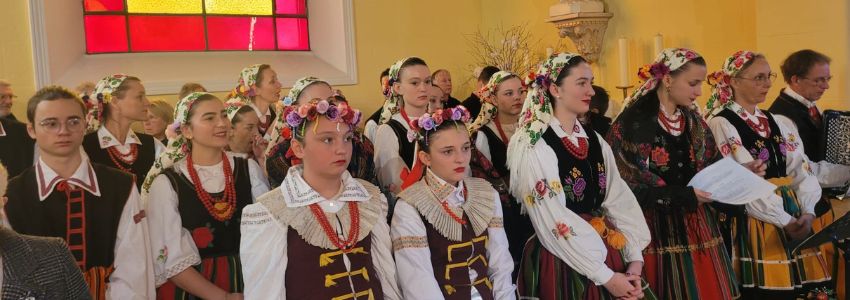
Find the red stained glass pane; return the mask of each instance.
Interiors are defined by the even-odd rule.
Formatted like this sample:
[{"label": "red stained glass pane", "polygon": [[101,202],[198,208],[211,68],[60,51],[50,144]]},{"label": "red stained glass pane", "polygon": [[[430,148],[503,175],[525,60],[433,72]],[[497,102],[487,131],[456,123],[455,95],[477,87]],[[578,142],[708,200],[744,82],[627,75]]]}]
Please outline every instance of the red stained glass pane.
[{"label": "red stained glass pane", "polygon": [[88,53],[128,52],[128,48],[125,16],[101,15],[87,15],[84,20],[85,24],[86,48]]},{"label": "red stained glass pane", "polygon": [[306,14],[306,7],[305,0],[273,0],[276,1],[275,6],[275,14],[292,14],[301,15]]},{"label": "red stained glass pane", "polygon": [[84,0],[85,11],[89,12],[90,11],[124,11],[124,0]]},{"label": "red stained glass pane", "polygon": [[129,16],[130,40],[132,52],[141,51],[205,51],[205,46],[204,25],[202,16]]},{"label": "red stained glass pane", "polygon": [[[208,44],[210,50],[275,50],[273,19],[269,17],[262,18],[242,17],[207,17],[207,24]],[[255,19],[253,26],[251,21]]]},{"label": "red stained glass pane", "polygon": [[277,41],[279,50],[309,50],[309,44],[308,23],[306,18],[279,18],[276,20],[277,32]]}]

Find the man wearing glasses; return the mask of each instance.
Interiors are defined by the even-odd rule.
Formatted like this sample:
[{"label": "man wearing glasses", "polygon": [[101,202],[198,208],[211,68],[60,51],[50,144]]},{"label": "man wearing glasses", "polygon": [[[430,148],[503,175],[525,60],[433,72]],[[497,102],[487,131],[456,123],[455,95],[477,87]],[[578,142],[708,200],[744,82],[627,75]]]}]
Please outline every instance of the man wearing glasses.
[{"label": "man wearing glasses", "polygon": [[823,132],[822,116],[816,103],[830,86],[831,75],[829,66],[831,59],[825,55],[812,50],[807,49],[794,52],[783,62],[781,69],[786,86],[768,110],[777,116],[777,120],[784,123],[789,128],[796,130],[802,141],[805,153],[811,162],[812,171],[818,178],[821,187],[841,187],[850,181],[850,167],[828,163],[824,161],[824,152],[821,144]]},{"label": "man wearing glasses", "polygon": [[35,139],[39,154],[36,164],[9,181],[5,214],[12,229],[21,234],[64,238],[77,264],[83,273],[93,299],[151,299],[154,295],[152,261],[146,244],[149,240],[147,222],[132,175],[112,168],[90,162],[81,149],[86,127],[86,107],[82,100],[65,88],[53,86],[39,90],[27,103],[28,134]]},{"label": "man wearing glasses", "polygon": [[0,164],[6,166],[10,178],[16,176],[29,167],[33,165],[33,156],[34,142],[28,135],[26,129],[26,125],[17,121],[15,117],[11,112],[12,103],[15,97],[9,82],[0,79]]}]

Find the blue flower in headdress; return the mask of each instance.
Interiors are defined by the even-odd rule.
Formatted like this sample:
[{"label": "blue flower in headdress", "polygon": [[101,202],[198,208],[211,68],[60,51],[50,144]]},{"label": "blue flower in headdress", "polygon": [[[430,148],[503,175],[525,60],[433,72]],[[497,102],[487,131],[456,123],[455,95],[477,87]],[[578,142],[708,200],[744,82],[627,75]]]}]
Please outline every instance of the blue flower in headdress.
[{"label": "blue flower in headdress", "polygon": [[284,106],[289,106],[293,104],[294,102],[294,101],[291,97],[287,96],[282,99],[282,101]]}]

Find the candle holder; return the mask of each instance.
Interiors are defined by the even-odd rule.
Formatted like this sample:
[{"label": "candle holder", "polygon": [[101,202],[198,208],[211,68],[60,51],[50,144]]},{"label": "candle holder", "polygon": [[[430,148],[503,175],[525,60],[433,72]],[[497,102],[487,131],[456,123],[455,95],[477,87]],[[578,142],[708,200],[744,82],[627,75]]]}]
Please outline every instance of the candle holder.
[{"label": "candle holder", "polygon": [[618,86],[615,88],[622,90],[623,96],[624,101],[628,96],[628,90],[634,87],[633,85],[628,85],[630,86]]}]

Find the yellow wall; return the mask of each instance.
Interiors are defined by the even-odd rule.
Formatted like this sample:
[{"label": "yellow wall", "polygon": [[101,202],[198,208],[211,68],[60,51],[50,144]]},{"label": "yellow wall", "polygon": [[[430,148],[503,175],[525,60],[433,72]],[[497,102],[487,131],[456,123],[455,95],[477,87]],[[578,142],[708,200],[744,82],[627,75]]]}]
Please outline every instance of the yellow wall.
[{"label": "yellow wall", "polygon": [[[828,108],[849,109],[847,84],[848,28],[848,4],[843,0],[824,0],[802,4],[789,0],[645,0],[637,1],[607,0],[605,8],[616,16],[610,21],[599,62],[594,66],[597,83],[611,90],[612,98],[618,101],[623,97],[614,87],[618,84],[618,68],[617,37],[630,38],[630,73],[635,74],[638,67],[652,61],[652,38],[657,32],[664,35],[665,47],[681,46],[691,48],[705,56],[711,70],[719,69],[725,57],[738,49],[754,49],[765,53],[776,71],[782,59],[789,53],[801,47],[808,47],[824,52],[833,58],[832,68],[835,79],[830,90],[824,96],[823,105]],[[354,0],[355,27],[359,84],[339,87],[352,102],[367,114],[378,108],[381,99],[377,77],[379,72],[400,58],[411,55],[422,56],[433,69],[446,68],[452,72],[455,85],[454,97],[462,99],[471,91],[469,67],[471,60],[465,36],[479,29],[490,30],[499,25],[508,26],[526,23],[534,35],[542,40],[538,53],[543,53],[545,48],[562,44],[561,50],[574,51],[575,47],[568,39],[560,39],[553,26],[544,21],[554,0],[491,0],[469,1],[446,0],[416,1]],[[14,109],[16,115],[23,116],[25,99],[34,92],[34,81],[27,1],[0,0],[0,34],[3,38],[0,48],[0,77],[12,81],[19,98]],[[175,95],[162,95],[166,100],[174,101]],[[782,85],[778,82],[774,89],[774,95]],[[635,75],[631,84],[638,83]]]},{"label": "yellow wall", "polygon": [[[781,74],[779,67],[787,55],[803,48],[809,48],[824,53],[832,58],[830,69],[834,78],[829,89],[818,102],[821,109],[832,109],[849,110],[850,106],[848,85],[850,81],[847,60],[850,55],[848,33],[848,19],[850,8],[846,0],[797,1],[787,0],[758,0],[757,19],[757,49],[765,53],[774,72]],[[780,76],[767,98],[772,100],[785,85]]]}]

